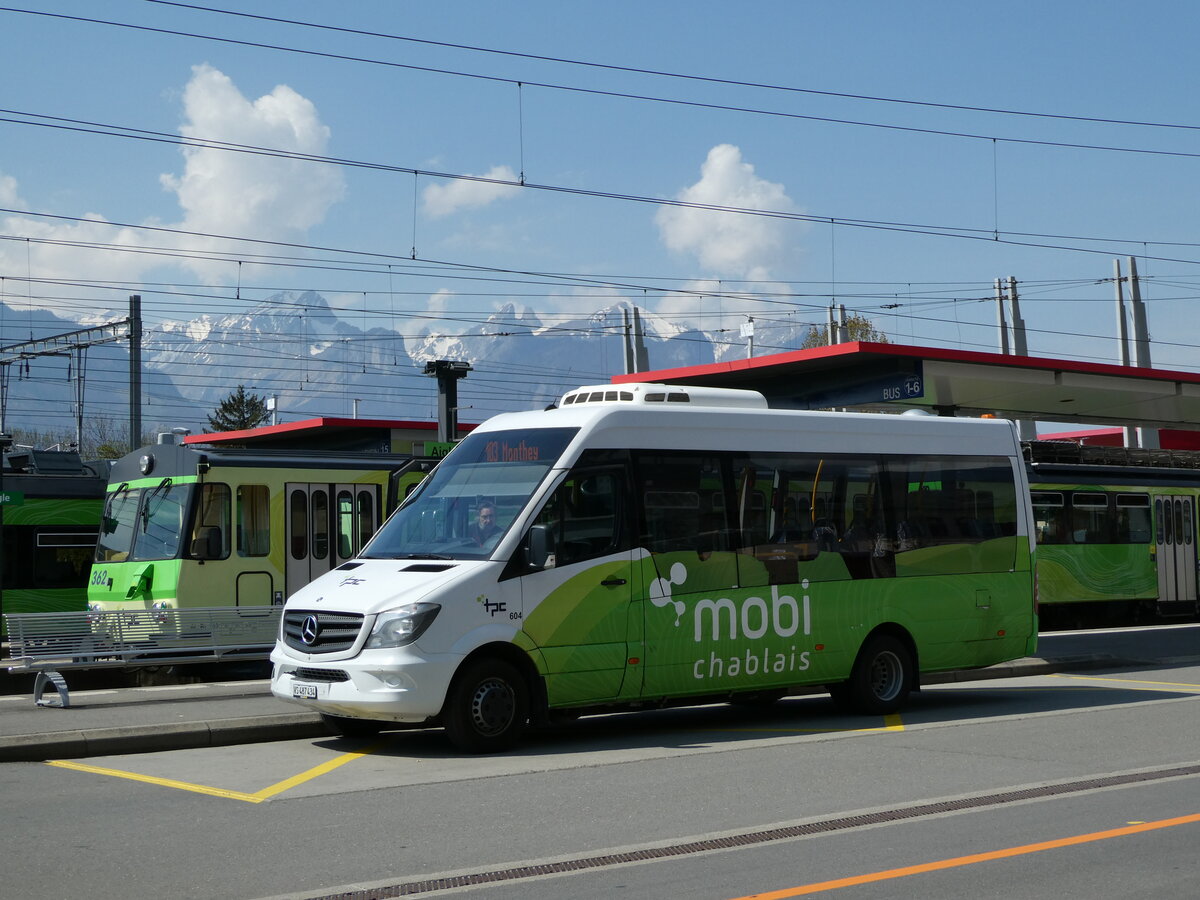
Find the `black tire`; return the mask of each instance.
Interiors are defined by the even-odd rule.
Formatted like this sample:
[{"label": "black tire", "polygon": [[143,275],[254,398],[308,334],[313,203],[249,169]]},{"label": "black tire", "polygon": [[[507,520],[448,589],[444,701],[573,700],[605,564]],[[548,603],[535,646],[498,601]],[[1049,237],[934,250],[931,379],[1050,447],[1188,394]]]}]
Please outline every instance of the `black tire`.
[{"label": "black tire", "polygon": [[877,635],[868,640],[860,650],[848,679],[844,682],[826,686],[836,705],[848,711],[863,714],[880,715],[894,712],[903,705],[911,691],[915,678],[915,663],[909,648],[900,640],[889,635]]},{"label": "black tire", "polygon": [[451,743],[458,749],[473,753],[489,753],[509,749],[519,740],[527,724],[529,713],[529,693],[526,681],[516,667],[500,659],[481,659],[469,664],[458,673],[449,691],[442,716],[443,726]]},{"label": "black tire", "polygon": [[388,723],[376,720],[339,716],[321,713],[321,718],[326,726],[334,733],[341,736],[351,738],[372,737],[378,734]]}]

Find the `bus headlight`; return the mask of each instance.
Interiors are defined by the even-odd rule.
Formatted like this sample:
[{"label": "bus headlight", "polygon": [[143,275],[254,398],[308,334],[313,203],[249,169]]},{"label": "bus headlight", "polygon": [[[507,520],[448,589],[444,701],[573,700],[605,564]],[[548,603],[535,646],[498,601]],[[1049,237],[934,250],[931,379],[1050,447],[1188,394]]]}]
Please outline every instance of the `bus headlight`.
[{"label": "bus headlight", "polygon": [[409,644],[418,639],[430,625],[442,607],[434,603],[418,602],[377,616],[372,632],[365,645],[365,649],[375,649],[397,647]]}]

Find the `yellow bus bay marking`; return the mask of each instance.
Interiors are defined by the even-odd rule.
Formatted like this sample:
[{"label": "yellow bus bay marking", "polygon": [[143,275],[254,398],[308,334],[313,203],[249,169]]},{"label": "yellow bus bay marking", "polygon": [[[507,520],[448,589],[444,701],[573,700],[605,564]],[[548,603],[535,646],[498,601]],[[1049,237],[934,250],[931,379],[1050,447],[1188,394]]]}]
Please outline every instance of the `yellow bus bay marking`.
[{"label": "yellow bus bay marking", "polygon": [[253,803],[260,803],[264,798],[250,794],[170,779],[73,762],[68,760],[51,760],[46,763],[53,766],[78,771],[115,777],[229,799],[235,799]]},{"label": "yellow bus bay marking", "polygon": [[360,751],[342,754],[328,761],[254,793],[247,793],[121,770],[90,765],[67,760],[47,760],[48,765],[71,770],[104,775],[228,799],[232,799],[250,803],[260,803],[292,788],[316,778],[364,756],[372,754],[382,746],[382,741]]},{"label": "yellow bus bay marking", "polygon": [[[98,766],[66,760],[48,760],[47,765],[70,770],[119,778],[227,799],[232,799],[250,803],[261,803],[295,787],[317,778],[365,756],[372,755],[387,742],[377,742],[360,751],[346,753],[253,793],[249,793]],[[889,714],[884,717],[884,726],[850,729],[715,729],[723,732],[822,733],[859,733],[904,731],[905,727],[899,714]]]},{"label": "yellow bus bay marking", "polygon": [[720,728],[711,730],[723,733],[757,733],[780,734],[825,734],[885,732],[904,731],[905,727],[900,715],[893,713],[884,716],[884,725],[879,727],[851,728],[815,728],[811,729],[789,728]]},{"label": "yellow bus bay marking", "polygon": [[1200,691],[1200,684],[1192,683],[1183,683],[1136,679],[1117,678],[1104,676],[1089,676],[1060,673],[1051,673],[1048,677],[1064,679],[1110,682],[1124,684],[1134,684],[1161,687],[1185,688],[1185,692]]}]

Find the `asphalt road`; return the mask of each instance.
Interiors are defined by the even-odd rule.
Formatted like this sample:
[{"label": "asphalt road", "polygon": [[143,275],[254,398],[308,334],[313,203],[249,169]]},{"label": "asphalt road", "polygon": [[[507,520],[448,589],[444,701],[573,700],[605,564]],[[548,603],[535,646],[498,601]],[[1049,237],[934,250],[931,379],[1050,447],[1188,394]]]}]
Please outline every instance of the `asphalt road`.
[{"label": "asphalt road", "polygon": [[488,758],[455,755],[436,731],[398,732],[371,743],[325,738],[2,765],[4,882],[22,897],[179,897],[234,898],[397,895],[398,887],[456,885],[469,896],[492,898],[689,897],[803,896],[809,885],[838,882],[818,893],[838,897],[1193,897],[1200,877],[1194,846],[1200,835],[1200,663],[1165,653],[1152,665],[946,684],[925,689],[901,715],[884,719],[842,717],[822,696],[787,699],[765,713],[720,706],[598,717],[536,734],[515,752]]}]

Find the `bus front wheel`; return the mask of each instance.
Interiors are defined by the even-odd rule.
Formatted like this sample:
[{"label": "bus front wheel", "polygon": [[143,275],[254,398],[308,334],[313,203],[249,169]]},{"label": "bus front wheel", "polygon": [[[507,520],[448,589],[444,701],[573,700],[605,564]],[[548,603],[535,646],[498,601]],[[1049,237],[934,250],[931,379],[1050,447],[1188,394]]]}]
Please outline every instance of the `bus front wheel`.
[{"label": "bus front wheel", "polygon": [[912,654],[903,642],[891,635],[877,635],[864,644],[857,657],[848,679],[842,683],[827,685],[829,692],[837,706],[852,712],[877,715],[892,713],[901,707],[911,691],[915,673],[915,666]]},{"label": "bus front wheel", "polygon": [[521,736],[529,716],[529,694],[525,679],[515,667],[501,659],[483,659],[472,663],[459,673],[448,695],[443,715],[443,726],[452,744],[462,750],[475,753],[497,752],[512,747]]}]

